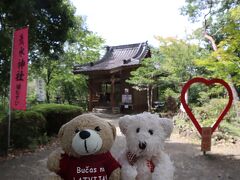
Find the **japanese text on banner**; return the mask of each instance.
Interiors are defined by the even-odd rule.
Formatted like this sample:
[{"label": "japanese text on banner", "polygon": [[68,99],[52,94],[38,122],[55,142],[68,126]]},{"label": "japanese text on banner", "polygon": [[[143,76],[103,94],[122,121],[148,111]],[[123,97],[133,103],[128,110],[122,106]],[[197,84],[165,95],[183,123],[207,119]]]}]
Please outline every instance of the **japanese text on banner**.
[{"label": "japanese text on banner", "polygon": [[26,110],[26,103],[27,87],[28,67],[28,27],[21,29],[15,31],[14,33],[13,42],[12,59],[11,80],[11,109],[16,110]]}]

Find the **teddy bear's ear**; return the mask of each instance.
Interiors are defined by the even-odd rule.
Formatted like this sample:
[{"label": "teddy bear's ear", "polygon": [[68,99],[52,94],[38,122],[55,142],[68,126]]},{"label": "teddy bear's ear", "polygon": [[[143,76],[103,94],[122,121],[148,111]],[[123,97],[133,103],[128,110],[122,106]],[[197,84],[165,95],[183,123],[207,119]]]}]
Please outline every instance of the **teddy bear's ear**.
[{"label": "teddy bear's ear", "polygon": [[122,133],[125,135],[127,130],[130,119],[130,115],[126,115],[122,117],[120,117],[119,123],[119,127]]},{"label": "teddy bear's ear", "polygon": [[116,129],[114,125],[109,122],[108,123],[110,126],[112,130],[114,139],[116,138]]},{"label": "teddy bear's ear", "polygon": [[63,136],[65,128],[66,126],[64,125],[66,124],[62,125],[60,129],[59,128],[58,137],[61,138]]},{"label": "teddy bear's ear", "polygon": [[159,121],[160,125],[163,129],[165,133],[165,138],[169,138],[173,130],[173,123],[171,119],[163,118],[159,118]]}]

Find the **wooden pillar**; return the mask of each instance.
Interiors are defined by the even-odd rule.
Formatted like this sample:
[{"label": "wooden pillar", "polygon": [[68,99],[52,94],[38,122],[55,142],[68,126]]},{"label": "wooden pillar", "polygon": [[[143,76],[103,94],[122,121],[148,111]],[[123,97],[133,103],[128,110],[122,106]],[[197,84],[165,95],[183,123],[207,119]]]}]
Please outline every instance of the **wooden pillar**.
[{"label": "wooden pillar", "polygon": [[115,102],[115,78],[113,74],[111,77],[111,97],[110,95],[111,99],[111,106],[112,112],[114,112]]},{"label": "wooden pillar", "polygon": [[93,97],[92,85],[92,81],[89,77],[88,86],[89,95],[88,102],[88,111],[92,111],[93,107],[92,103]]},{"label": "wooden pillar", "polygon": [[122,102],[122,94],[124,94],[124,81],[125,83],[124,77],[122,73],[122,71],[120,71],[120,94],[121,98],[120,96],[121,100],[121,104]]}]

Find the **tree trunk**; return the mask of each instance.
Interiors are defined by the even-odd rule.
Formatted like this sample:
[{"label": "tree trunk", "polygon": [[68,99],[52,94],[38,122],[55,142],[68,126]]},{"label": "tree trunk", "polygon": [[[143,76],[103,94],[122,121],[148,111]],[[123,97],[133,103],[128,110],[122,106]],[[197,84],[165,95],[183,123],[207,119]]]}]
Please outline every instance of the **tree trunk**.
[{"label": "tree trunk", "polygon": [[[186,113],[186,112],[181,102],[180,107],[180,112]],[[188,105],[188,92],[187,90],[184,96],[186,102]]]},{"label": "tree trunk", "polygon": [[49,92],[46,88],[46,97],[47,103],[50,103],[50,97]]},{"label": "tree trunk", "polygon": [[150,95],[149,97],[150,93],[150,87],[148,85],[147,90],[147,100],[148,108],[148,112],[152,111],[151,110],[150,101]]},{"label": "tree trunk", "polygon": [[52,69],[47,68],[47,77],[46,82],[45,82],[47,87],[46,88],[46,95],[47,103],[50,103],[50,94],[48,89],[50,84],[51,78],[52,80],[51,74],[52,76]]},{"label": "tree trunk", "polygon": [[153,89],[154,89],[151,85],[150,88],[150,110],[152,110],[153,100]]},{"label": "tree trunk", "polygon": [[208,35],[206,31],[204,34],[204,37],[210,41],[213,49],[215,51],[217,51],[217,46],[215,42],[215,41],[212,36]]},{"label": "tree trunk", "polygon": [[3,102],[1,102],[3,110],[7,109],[6,108],[6,104],[5,97],[3,94],[1,97],[1,101]]}]

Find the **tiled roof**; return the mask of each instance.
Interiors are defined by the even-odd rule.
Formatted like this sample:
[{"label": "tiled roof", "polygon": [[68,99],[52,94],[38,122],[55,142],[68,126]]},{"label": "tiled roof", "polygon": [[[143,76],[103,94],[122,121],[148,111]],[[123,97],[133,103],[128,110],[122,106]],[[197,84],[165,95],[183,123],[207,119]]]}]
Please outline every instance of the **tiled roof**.
[{"label": "tiled roof", "polygon": [[149,57],[150,50],[148,45],[147,42],[131,44],[126,45],[112,46],[107,46],[105,55],[100,59],[97,61],[82,65],[75,65],[73,70],[74,74],[85,73],[95,71],[106,71],[118,68],[120,67],[133,66],[139,65],[139,64],[143,58],[144,59],[148,54]]}]

